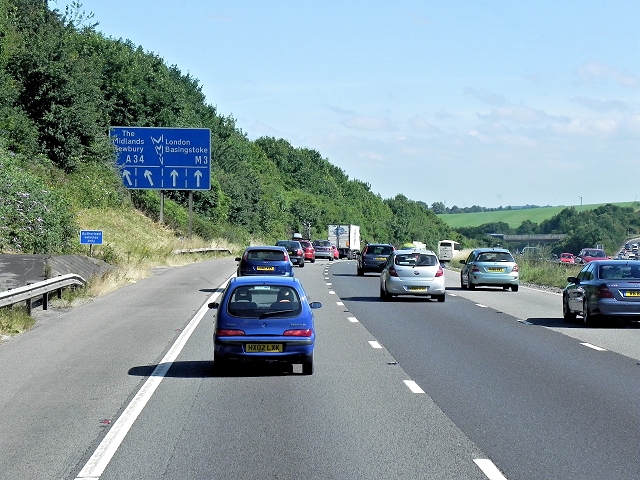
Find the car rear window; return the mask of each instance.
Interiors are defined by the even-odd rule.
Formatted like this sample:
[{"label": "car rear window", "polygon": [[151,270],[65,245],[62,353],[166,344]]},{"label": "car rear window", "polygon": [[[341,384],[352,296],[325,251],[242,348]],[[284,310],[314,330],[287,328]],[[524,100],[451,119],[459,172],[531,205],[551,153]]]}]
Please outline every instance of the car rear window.
[{"label": "car rear window", "polygon": [[392,247],[388,246],[368,246],[365,254],[374,255],[390,255],[393,251]]},{"label": "car rear window", "polygon": [[640,268],[636,266],[626,265],[601,265],[599,268],[599,278],[603,279],[630,280],[640,280]]},{"label": "car rear window", "polygon": [[316,246],[331,247],[331,243],[328,241],[317,240],[313,242],[313,245]]},{"label": "car rear window", "polygon": [[254,318],[265,318],[270,316],[279,317],[283,317],[299,315],[301,311],[301,305],[300,298],[296,289],[285,285],[253,285],[237,287],[231,294],[227,309],[230,315],[236,316]]},{"label": "car rear window", "polygon": [[479,262],[514,262],[514,260],[510,253],[502,252],[485,252],[479,254],[477,260]]},{"label": "car rear window", "polygon": [[252,250],[247,253],[247,260],[274,261],[285,261],[285,255],[283,251],[275,250]]},{"label": "car rear window", "polygon": [[417,253],[409,253],[407,254],[400,254],[396,255],[395,260],[395,265],[406,266],[436,266],[438,263],[438,259],[433,255]]},{"label": "car rear window", "polygon": [[586,252],[586,256],[597,258],[602,258],[606,257],[605,253],[603,251],[597,250],[587,250]]}]

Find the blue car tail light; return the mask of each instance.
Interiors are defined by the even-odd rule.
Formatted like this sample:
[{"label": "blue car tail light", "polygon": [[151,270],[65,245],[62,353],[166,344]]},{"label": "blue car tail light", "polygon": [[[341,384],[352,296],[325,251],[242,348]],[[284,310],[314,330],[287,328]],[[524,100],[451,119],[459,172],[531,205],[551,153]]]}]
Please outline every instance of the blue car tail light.
[{"label": "blue car tail light", "polygon": [[310,337],[314,334],[312,329],[295,329],[293,330],[287,330],[282,334],[285,336],[309,337]]}]

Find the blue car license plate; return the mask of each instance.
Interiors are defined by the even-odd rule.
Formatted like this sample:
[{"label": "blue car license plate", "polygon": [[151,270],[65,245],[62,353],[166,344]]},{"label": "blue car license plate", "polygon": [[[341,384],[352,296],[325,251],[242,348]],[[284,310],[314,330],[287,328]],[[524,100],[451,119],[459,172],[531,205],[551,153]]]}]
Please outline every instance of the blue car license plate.
[{"label": "blue car license plate", "polygon": [[258,344],[245,344],[245,352],[250,353],[255,353],[266,352],[270,353],[275,352],[283,352],[283,344],[276,344],[260,343]]}]

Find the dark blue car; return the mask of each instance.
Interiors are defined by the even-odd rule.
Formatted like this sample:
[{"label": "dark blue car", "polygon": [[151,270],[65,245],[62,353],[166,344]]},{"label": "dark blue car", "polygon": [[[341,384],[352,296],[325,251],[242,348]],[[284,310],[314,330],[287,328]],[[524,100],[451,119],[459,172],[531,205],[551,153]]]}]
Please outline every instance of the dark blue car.
[{"label": "dark blue car", "polygon": [[242,256],[235,259],[238,262],[237,277],[252,275],[276,275],[293,277],[294,273],[293,266],[286,249],[281,246],[249,246],[245,250]]},{"label": "dark blue car", "polygon": [[298,278],[269,276],[249,276],[232,278],[221,296],[220,301],[211,303],[209,307],[217,310],[213,337],[214,351],[214,368],[217,373],[222,373],[235,364],[254,361],[267,362],[284,362],[289,365],[302,364],[302,373],[310,376],[313,372],[313,358],[315,339],[314,319],[312,309],[322,307],[318,301],[310,303]]}]

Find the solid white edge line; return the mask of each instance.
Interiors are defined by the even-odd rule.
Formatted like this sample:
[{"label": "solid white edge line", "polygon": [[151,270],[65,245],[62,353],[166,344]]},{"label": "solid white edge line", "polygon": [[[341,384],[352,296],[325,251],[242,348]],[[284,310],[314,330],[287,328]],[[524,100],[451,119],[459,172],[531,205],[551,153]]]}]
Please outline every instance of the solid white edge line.
[{"label": "solid white edge line", "polygon": [[592,349],[599,351],[606,351],[606,349],[605,349],[589,343],[581,343],[581,345],[585,346]]},{"label": "solid white edge line", "polygon": [[372,348],[377,349],[381,349],[382,347],[379,342],[375,341],[368,341]]},{"label": "solid white edge line", "polygon": [[355,323],[359,323],[359,322],[356,317],[348,317],[349,322]]},{"label": "solid white edge line", "polygon": [[403,383],[412,391],[410,392],[421,394],[421,393],[425,393],[418,385],[415,381],[409,380],[404,380]]},{"label": "solid white edge line", "polygon": [[[108,432],[78,475],[75,479],[98,479],[103,473],[133,424],[148,402],[195,329],[209,309],[208,305],[215,297],[219,296],[221,292],[215,291],[198,311],[141,388],[117,420],[111,427]],[[217,290],[221,288],[229,282],[228,278]]]},{"label": "solid white edge line", "polygon": [[481,304],[475,304],[479,307],[484,308],[489,308],[488,306]]},{"label": "solid white edge line", "polygon": [[489,459],[473,459],[476,464],[490,480],[507,480],[506,478],[498,469]]}]

